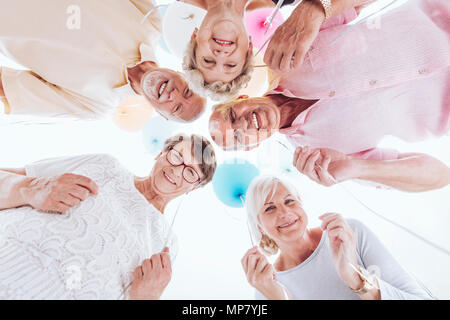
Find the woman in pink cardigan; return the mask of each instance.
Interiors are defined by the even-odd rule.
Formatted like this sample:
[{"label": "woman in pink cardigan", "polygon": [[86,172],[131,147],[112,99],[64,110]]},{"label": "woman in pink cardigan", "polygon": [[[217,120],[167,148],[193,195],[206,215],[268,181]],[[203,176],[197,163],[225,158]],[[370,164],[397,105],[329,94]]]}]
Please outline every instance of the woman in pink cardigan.
[{"label": "woman in pink cardigan", "polygon": [[210,133],[216,143],[225,148],[240,146],[250,150],[276,132],[284,133],[297,149],[293,161],[298,170],[323,185],[332,185],[335,180],[360,179],[372,181],[407,191],[422,191],[443,187],[450,183],[450,169],[440,161],[424,154],[400,154],[394,150],[384,150],[376,147],[386,134],[412,142],[443,135],[449,131],[450,99],[450,48],[449,44],[450,22],[450,2],[435,0],[413,0],[381,16],[378,29],[364,23],[349,27],[341,16],[342,23],[319,31],[300,68],[273,77],[270,90],[261,98],[244,97],[226,104],[216,106],[210,120]]}]

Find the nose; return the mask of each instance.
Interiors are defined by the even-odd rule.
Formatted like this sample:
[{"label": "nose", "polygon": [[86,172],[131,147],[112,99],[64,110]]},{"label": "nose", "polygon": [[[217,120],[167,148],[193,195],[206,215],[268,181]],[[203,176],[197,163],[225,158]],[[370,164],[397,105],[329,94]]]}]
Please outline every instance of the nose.
[{"label": "nose", "polygon": [[182,174],[184,167],[183,165],[178,166],[174,166],[172,165],[170,169],[171,174],[172,174],[176,181],[177,185],[179,185],[181,184]]},{"label": "nose", "polygon": [[236,129],[242,129],[246,130],[248,128],[248,124],[246,120],[244,117],[240,117],[236,119],[233,125],[233,128]]},{"label": "nose", "polygon": [[279,206],[279,208],[278,212],[281,218],[283,218],[288,214],[288,210],[286,206],[282,204],[282,205]]},{"label": "nose", "polygon": [[219,48],[215,48],[213,51],[214,55],[217,56],[225,56],[230,55],[228,54],[232,51],[228,49]]}]

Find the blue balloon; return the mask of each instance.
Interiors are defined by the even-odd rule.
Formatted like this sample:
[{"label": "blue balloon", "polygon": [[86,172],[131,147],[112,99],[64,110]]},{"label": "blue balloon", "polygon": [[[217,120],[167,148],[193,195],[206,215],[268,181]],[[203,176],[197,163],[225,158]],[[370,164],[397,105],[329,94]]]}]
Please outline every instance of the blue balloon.
[{"label": "blue balloon", "polygon": [[162,117],[158,115],[151,118],[147,123],[142,131],[143,137],[143,141],[146,148],[151,154],[156,156],[162,151],[164,144],[166,140],[174,135],[178,129],[176,122],[172,121],[168,121]]},{"label": "blue balloon", "polygon": [[248,188],[252,180],[259,175],[260,171],[254,165],[243,159],[236,159],[231,163],[224,163],[218,166],[216,170],[212,181],[213,189],[218,199],[226,205],[231,207],[238,208],[243,207],[241,197],[244,199]]}]

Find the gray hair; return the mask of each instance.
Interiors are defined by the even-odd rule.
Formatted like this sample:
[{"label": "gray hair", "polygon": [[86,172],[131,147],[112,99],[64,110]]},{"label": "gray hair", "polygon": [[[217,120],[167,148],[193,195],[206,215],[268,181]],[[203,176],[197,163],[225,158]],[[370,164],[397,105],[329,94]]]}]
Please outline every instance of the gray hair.
[{"label": "gray hair", "polygon": [[167,152],[167,151],[183,141],[190,141],[191,145],[191,151],[194,156],[199,164],[204,177],[199,183],[199,187],[202,187],[207,184],[211,181],[214,175],[217,165],[216,156],[212,145],[209,140],[202,136],[194,134],[190,135],[178,134],[174,136],[167,139],[164,143],[163,152]]},{"label": "gray hair", "polygon": [[259,245],[264,252],[270,255],[278,253],[278,247],[274,241],[261,233],[260,228],[260,224],[258,218],[259,214],[261,213],[265,202],[268,197],[273,197],[279,184],[283,185],[289,192],[293,196],[301,203],[301,197],[296,187],[286,178],[281,178],[271,175],[265,175],[256,178],[253,180],[248,189],[245,202],[249,225],[252,237]]},{"label": "gray hair", "polygon": [[203,96],[207,96],[216,101],[228,101],[237,98],[241,89],[247,86],[247,85],[251,79],[251,75],[253,71],[254,62],[252,51],[248,50],[245,62],[241,74],[231,81],[227,82],[218,81],[211,83],[206,83],[202,74],[199,70],[196,60],[196,55],[195,53],[197,44],[196,39],[191,39],[186,48],[182,66],[185,73],[185,77],[194,91]]}]

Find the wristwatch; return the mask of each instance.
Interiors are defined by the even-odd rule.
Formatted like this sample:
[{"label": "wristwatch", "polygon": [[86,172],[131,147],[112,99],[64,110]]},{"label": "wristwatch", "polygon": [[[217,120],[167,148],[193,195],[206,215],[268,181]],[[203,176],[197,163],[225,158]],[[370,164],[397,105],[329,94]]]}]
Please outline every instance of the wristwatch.
[{"label": "wristwatch", "polygon": [[354,289],[350,287],[349,288],[355,293],[360,294],[364,294],[368,292],[370,290],[376,287],[374,276],[366,270],[358,266],[358,270],[354,270],[356,271],[363,282],[363,286],[362,287],[358,289]]},{"label": "wristwatch", "polygon": [[325,21],[329,19],[331,17],[332,11],[332,7],[331,0],[318,0],[321,4],[324,10],[325,14]]}]

